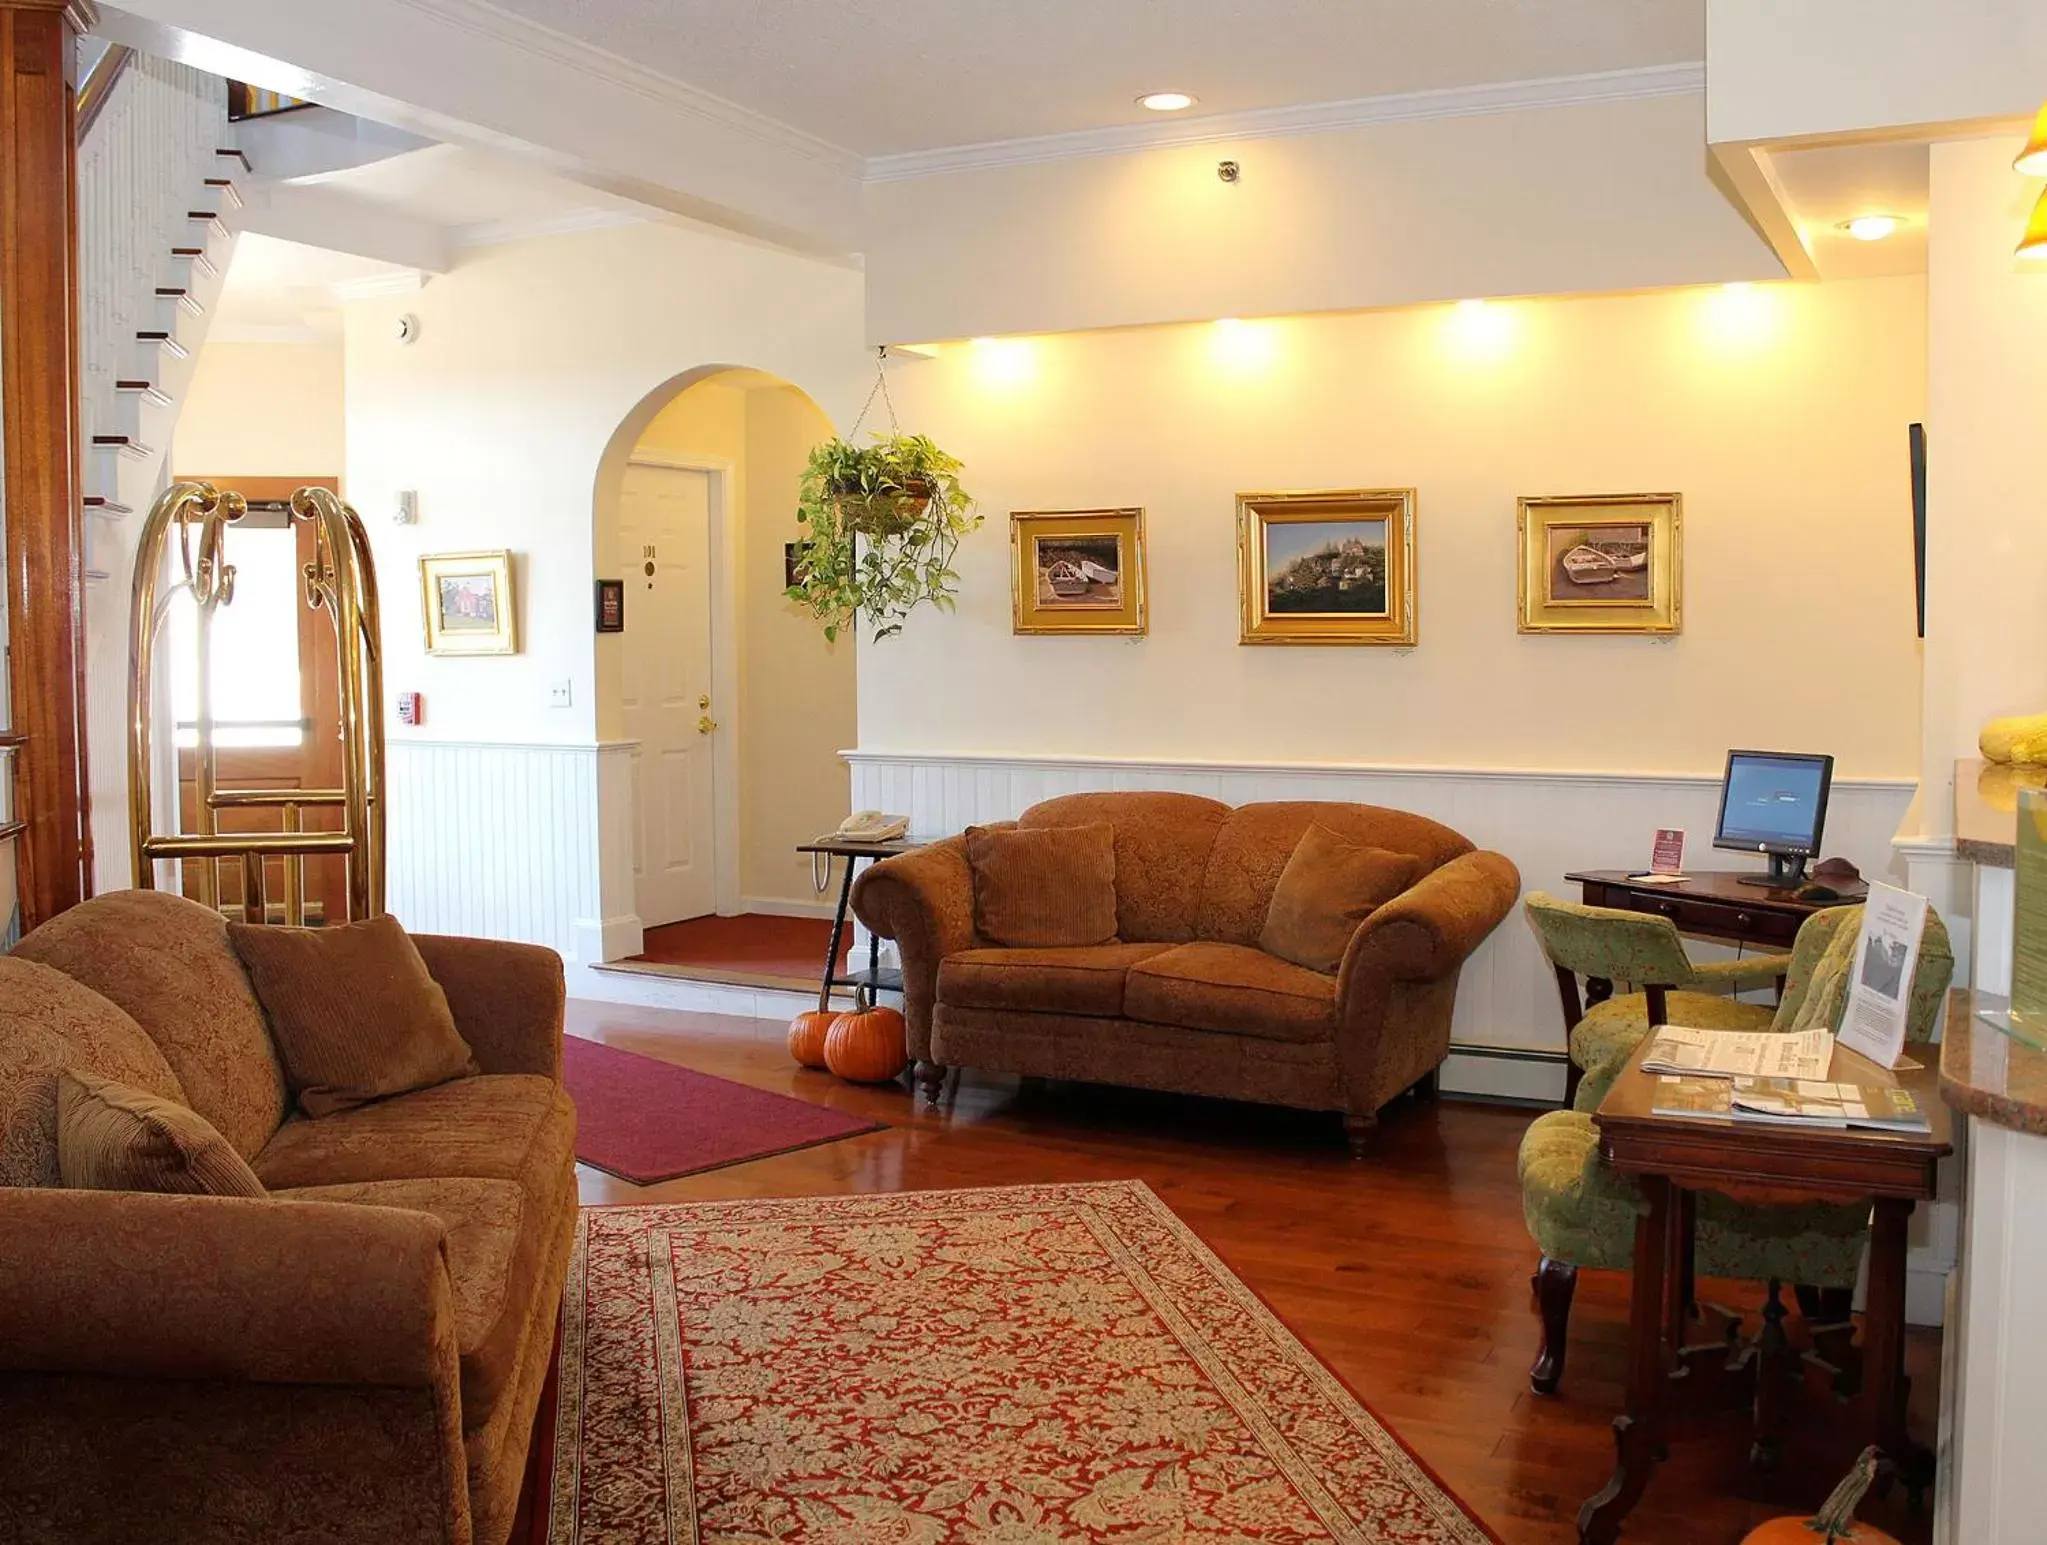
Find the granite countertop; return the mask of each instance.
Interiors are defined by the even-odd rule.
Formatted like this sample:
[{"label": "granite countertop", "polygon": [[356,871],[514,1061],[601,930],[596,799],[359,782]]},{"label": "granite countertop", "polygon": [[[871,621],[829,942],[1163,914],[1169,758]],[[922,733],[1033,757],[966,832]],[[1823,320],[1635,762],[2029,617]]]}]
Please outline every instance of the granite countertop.
[{"label": "granite countertop", "polygon": [[2020,1041],[1975,1018],[1979,1007],[2004,1008],[2005,1000],[1957,988],[1950,998],[1940,1050],[1940,1087],[1943,1099],[1952,1108],[2021,1133],[2047,1136],[2047,1052]]},{"label": "granite countertop", "polygon": [[2016,797],[2019,788],[2047,788],[2047,767],[1988,763],[1979,759],[1963,759],[1956,763],[1954,827],[1957,857],[1982,865],[2006,868],[2015,867]]}]

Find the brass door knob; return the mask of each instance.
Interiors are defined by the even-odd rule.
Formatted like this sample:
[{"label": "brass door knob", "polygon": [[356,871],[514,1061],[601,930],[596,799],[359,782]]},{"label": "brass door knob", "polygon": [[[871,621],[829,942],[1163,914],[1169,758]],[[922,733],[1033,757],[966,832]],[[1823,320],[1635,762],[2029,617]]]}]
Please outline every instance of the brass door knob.
[{"label": "brass door knob", "polygon": [[710,734],[718,727],[717,722],[707,714],[700,717],[697,727],[699,734]]}]

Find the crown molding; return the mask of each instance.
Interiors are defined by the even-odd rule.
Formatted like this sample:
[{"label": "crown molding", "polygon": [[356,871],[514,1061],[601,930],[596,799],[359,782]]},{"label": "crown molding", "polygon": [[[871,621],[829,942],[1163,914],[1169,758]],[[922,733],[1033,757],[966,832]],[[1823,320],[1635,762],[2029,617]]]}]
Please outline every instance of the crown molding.
[{"label": "crown molding", "polygon": [[1298,136],[1383,124],[1704,93],[1705,67],[1700,61],[1680,64],[1401,93],[1134,124],[873,157],[865,162],[866,181],[890,182],[941,174],[1118,154],[1162,147]]},{"label": "crown molding", "polygon": [[458,228],[453,234],[453,245],[461,250],[499,245],[521,240],[649,223],[655,217],[634,211],[590,208],[526,219],[509,219],[483,222]]},{"label": "crown molding", "polygon": [[604,87],[632,92],[670,110],[750,138],[858,179],[865,163],[857,153],[701,89],[690,86],[626,58],[480,0],[400,0],[405,6],[449,25],[545,59],[558,66],[581,73]]}]

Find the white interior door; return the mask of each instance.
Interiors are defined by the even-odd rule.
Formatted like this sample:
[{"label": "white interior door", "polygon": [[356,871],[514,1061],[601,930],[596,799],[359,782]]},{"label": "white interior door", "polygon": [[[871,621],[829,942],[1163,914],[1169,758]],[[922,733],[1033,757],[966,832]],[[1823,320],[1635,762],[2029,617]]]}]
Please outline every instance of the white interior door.
[{"label": "white interior door", "polygon": [[626,471],[621,505],[619,561],[626,580],[623,722],[626,737],[638,742],[632,756],[636,834],[636,908],[647,927],[715,912],[715,836],[713,742],[719,706],[711,701],[710,474],[635,462]]}]

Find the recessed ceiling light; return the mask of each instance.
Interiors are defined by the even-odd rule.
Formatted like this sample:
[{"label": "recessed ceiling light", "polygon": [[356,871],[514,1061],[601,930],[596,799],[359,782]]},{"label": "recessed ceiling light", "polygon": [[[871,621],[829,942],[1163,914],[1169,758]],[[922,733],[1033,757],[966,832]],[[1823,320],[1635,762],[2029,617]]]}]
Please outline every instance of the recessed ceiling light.
[{"label": "recessed ceiling light", "polygon": [[1894,233],[1903,222],[1899,217],[1887,214],[1869,214],[1842,222],[1839,228],[1845,231],[1854,239],[1865,242],[1881,241]]},{"label": "recessed ceiling light", "polygon": [[1180,91],[1159,91],[1145,94],[1137,98],[1138,104],[1147,109],[1158,112],[1174,112],[1184,110],[1194,105],[1197,99],[1191,94]]}]

